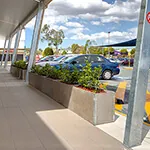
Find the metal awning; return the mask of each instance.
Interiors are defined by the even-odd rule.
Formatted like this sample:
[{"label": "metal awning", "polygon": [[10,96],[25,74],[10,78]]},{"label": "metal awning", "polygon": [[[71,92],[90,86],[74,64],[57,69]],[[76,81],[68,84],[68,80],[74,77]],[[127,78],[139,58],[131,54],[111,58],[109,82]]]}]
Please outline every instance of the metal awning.
[{"label": "metal awning", "polygon": [[135,39],[128,41],[114,44],[107,45],[99,46],[97,47],[129,47],[136,46],[136,39]]},{"label": "metal awning", "polygon": [[[19,28],[20,25],[24,26],[25,25],[37,14],[38,5],[38,1],[40,0],[0,0],[0,40],[4,40],[4,38],[8,36],[13,35],[16,33]],[[44,0],[45,6],[45,7],[53,0]]]}]

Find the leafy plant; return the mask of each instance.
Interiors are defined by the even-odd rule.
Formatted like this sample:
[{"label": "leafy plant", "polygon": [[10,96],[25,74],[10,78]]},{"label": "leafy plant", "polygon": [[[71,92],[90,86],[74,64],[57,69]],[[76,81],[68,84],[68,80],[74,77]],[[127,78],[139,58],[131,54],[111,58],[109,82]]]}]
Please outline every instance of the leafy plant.
[{"label": "leafy plant", "polygon": [[55,67],[51,67],[50,71],[49,69],[48,77],[52,78],[53,79],[60,79],[61,77],[62,69],[61,65],[59,69]]},{"label": "leafy plant", "polygon": [[44,57],[47,56],[55,54],[54,53],[52,48],[48,47],[43,51],[43,55]]},{"label": "leafy plant", "polygon": [[66,55],[68,53],[64,50],[62,53],[62,55]]},{"label": "leafy plant", "polygon": [[86,62],[86,66],[84,67],[83,68],[81,73],[80,74],[78,81],[79,85],[86,88],[97,91],[100,90],[100,82],[99,80],[101,73],[102,70],[101,67],[95,67],[93,70],[91,66],[91,65],[87,60]]},{"label": "leafy plant", "polygon": [[25,69],[27,69],[27,65],[25,61],[21,60],[17,61],[15,61],[13,65],[14,66],[18,68]]},{"label": "leafy plant", "polygon": [[61,78],[59,78],[63,81],[62,82],[70,84],[77,84],[78,82],[79,77],[80,73],[78,69],[75,67],[74,66],[73,70],[70,71],[68,68],[63,68],[61,74]]}]

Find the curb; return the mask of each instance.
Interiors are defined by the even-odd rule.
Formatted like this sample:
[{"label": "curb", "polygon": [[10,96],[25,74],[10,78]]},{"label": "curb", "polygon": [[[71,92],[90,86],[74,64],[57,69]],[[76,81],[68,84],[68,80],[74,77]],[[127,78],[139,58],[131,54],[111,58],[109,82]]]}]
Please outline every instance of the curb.
[{"label": "curb", "polygon": [[123,67],[123,69],[128,70],[133,70],[133,67]]}]

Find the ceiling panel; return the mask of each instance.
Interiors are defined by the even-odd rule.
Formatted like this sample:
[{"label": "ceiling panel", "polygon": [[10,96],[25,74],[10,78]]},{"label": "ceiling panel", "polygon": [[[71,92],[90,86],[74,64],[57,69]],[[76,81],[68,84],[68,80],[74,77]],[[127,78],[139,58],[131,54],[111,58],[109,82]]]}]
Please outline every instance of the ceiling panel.
[{"label": "ceiling panel", "polygon": [[[34,0],[0,0],[0,38],[3,39],[7,36],[8,36],[15,30],[18,25],[32,14],[33,14],[34,10],[36,10],[38,7],[38,3]],[[45,0],[45,3],[47,4],[52,0]],[[30,17],[34,17],[33,15]],[[34,14],[35,16],[35,13]]]}]

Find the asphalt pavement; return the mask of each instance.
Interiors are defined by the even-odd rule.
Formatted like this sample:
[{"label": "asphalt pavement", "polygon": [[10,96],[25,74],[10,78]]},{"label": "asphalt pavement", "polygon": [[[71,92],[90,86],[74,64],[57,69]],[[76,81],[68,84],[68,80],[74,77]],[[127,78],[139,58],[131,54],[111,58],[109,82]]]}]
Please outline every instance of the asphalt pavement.
[{"label": "asphalt pavement", "polygon": [[[117,111],[125,115],[128,113],[128,103],[130,90],[132,75],[133,68],[129,67],[120,67],[120,74],[116,76],[115,76],[110,80],[99,80],[106,85],[106,89],[115,92],[115,99],[116,103],[115,107],[116,111]],[[144,121],[150,125],[150,72],[149,74],[148,82],[147,93],[145,107],[145,112]]]}]

